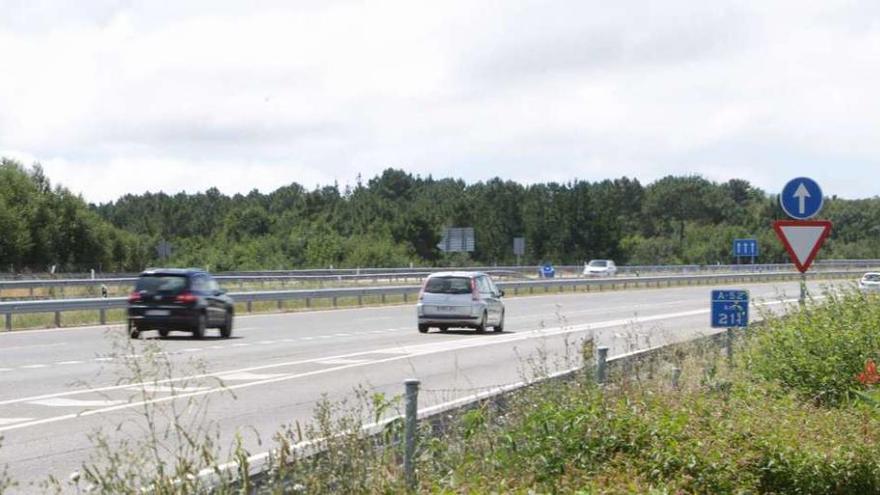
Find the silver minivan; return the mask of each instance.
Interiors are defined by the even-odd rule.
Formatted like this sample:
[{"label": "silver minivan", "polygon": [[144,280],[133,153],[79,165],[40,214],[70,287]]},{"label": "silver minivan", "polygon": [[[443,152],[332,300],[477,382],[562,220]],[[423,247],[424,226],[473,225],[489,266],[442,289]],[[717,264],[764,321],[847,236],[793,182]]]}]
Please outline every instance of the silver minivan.
[{"label": "silver minivan", "polygon": [[505,293],[498,288],[487,274],[479,272],[440,272],[429,275],[424,281],[417,306],[418,331],[425,334],[432,326],[443,332],[452,327],[474,328],[478,333],[484,332],[489,326],[496,332],[503,332],[505,309],[501,298]]}]

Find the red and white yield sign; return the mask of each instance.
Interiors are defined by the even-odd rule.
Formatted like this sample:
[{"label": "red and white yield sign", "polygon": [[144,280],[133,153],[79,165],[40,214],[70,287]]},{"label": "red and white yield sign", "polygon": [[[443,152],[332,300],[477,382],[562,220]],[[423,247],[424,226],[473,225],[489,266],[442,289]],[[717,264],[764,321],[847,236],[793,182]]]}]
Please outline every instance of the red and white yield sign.
[{"label": "red and white yield sign", "polygon": [[829,235],[833,224],[829,221],[815,221],[782,220],[774,222],[773,227],[789,254],[791,259],[801,273],[806,272],[814,260],[818,252]]}]

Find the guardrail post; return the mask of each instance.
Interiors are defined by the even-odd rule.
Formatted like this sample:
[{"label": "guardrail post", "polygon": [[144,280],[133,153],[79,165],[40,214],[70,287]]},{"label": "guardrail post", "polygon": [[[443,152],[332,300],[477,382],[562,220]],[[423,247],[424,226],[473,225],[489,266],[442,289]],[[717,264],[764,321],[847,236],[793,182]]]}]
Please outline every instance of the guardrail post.
[{"label": "guardrail post", "polygon": [[251,313],[253,311],[252,302],[253,301],[247,301],[246,305],[246,309],[248,313]]},{"label": "guardrail post", "polygon": [[362,306],[363,304],[363,296],[359,294],[357,299],[358,301],[358,306]]},{"label": "guardrail post", "polygon": [[6,331],[11,331],[12,329],[12,314],[10,313],[6,313],[5,316],[5,325]]},{"label": "guardrail post", "polygon": [[333,307],[337,307],[337,298],[338,297],[334,296],[332,298],[332,305]]},{"label": "guardrail post", "polygon": [[34,287],[30,287],[29,290],[29,297],[32,298],[34,297]]},{"label": "guardrail post", "polygon": [[382,293],[380,297],[381,303],[384,304],[386,303],[386,294],[384,293]]},{"label": "guardrail post", "polygon": [[404,292],[403,294],[403,298],[404,302],[408,302],[408,293]]},{"label": "guardrail post", "polygon": [[102,308],[99,311],[99,320],[101,325],[105,325],[107,322],[106,313],[106,309]]},{"label": "guardrail post", "polygon": [[277,302],[277,308],[279,311],[283,309],[283,300],[279,299]]},{"label": "guardrail post", "polygon": [[604,384],[606,380],[607,374],[607,367],[608,347],[601,346],[597,348],[597,357],[596,380],[598,384]]},{"label": "guardrail post", "polygon": [[675,366],[672,370],[672,377],[671,382],[672,386],[674,389],[678,389],[679,387],[680,378],[681,374],[681,369]]},{"label": "guardrail post", "polygon": [[59,311],[55,311],[54,314],[54,319],[55,327],[61,327],[61,312]]},{"label": "guardrail post", "polygon": [[420,381],[417,379],[407,379],[405,382],[405,436],[404,469],[405,479],[407,488],[411,491],[415,491],[417,482],[415,474],[415,469],[414,460],[416,449],[418,421],[418,396]]}]

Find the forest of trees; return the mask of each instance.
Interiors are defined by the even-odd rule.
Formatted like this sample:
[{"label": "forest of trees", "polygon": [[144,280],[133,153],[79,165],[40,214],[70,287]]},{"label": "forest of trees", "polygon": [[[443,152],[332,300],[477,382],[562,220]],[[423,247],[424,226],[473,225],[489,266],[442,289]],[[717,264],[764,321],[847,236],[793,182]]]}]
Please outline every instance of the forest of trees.
[{"label": "forest of trees", "polygon": [[[776,198],[740,179],[718,184],[697,176],[669,176],[647,185],[626,177],[598,182],[579,181],[526,185],[498,178],[469,185],[461,180],[414,176],[401,170],[387,169],[379,176],[341,189],[335,185],[308,190],[295,183],[278,187],[274,192],[227,196],[212,188],[202,193],[127,195],[109,204],[91,205],[62,187],[52,187],[39,164],[28,168],[4,158],[0,166],[0,270],[45,272],[54,264],[61,271],[133,271],[155,265],[202,266],[215,271],[330,267],[448,266],[470,264],[514,264],[512,238],[526,237],[525,263],[577,264],[592,258],[611,258],[625,264],[732,263],[732,239],[751,235],[759,239],[762,263],[788,261],[769,224],[784,216]],[[828,197],[821,216],[834,221],[834,230],[821,258],[880,258],[880,198],[850,200]],[[444,254],[436,248],[445,227],[475,228],[476,251],[469,254]],[[162,239],[173,245],[172,256],[160,262],[155,248]]]}]

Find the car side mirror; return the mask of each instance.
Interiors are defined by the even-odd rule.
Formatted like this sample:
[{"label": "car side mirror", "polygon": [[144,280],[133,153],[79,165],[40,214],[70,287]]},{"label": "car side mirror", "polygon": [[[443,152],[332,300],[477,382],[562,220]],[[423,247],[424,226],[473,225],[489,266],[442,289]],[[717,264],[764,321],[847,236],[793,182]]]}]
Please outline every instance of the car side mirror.
[{"label": "car side mirror", "polygon": [[498,297],[503,297],[505,294],[504,290],[500,290],[500,288],[498,292]]},{"label": "car side mirror", "polygon": [[215,295],[223,295],[227,293],[227,290],[223,289],[219,289],[215,291]]}]

